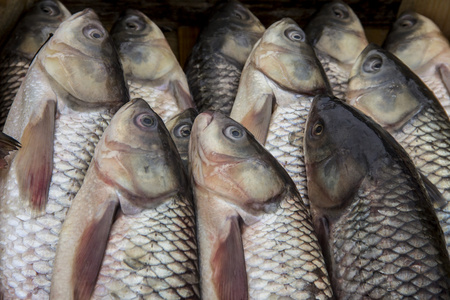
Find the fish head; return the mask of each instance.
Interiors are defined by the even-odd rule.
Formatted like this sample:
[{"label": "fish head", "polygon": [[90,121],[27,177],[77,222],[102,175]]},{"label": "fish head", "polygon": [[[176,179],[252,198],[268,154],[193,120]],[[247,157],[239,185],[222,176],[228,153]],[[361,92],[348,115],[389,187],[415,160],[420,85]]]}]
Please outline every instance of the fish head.
[{"label": "fish head", "polygon": [[115,187],[120,195],[126,198],[136,206],[140,208],[152,208],[157,206],[169,196],[186,192],[186,178],[179,155],[167,129],[160,118],[143,99],[137,98],[125,104],[116,114],[104,134],[103,144],[96,149],[95,158],[96,166],[104,181]]},{"label": "fish head", "polygon": [[402,126],[415,114],[419,111],[422,106],[422,101],[419,97],[419,88],[415,82],[420,82],[420,79],[405,65],[397,58],[387,51],[374,44],[370,44],[360,55],[354,65],[351,71],[347,93],[347,100],[353,106],[372,118],[382,126],[389,131],[397,129]]},{"label": "fish head", "polygon": [[253,214],[276,210],[279,199],[295,185],[285,171],[271,155],[256,140],[242,125],[218,112],[205,112],[198,115],[192,128],[189,150],[190,169],[193,186],[230,202]]},{"label": "fish head", "polygon": [[300,94],[313,95],[319,93],[331,92],[330,85],[323,69],[312,48],[307,41],[304,31],[298,26],[296,22],[289,18],[284,18],[270,26],[265,32],[253,52],[250,59],[260,71],[283,88]]},{"label": "fish head", "polygon": [[333,1],[323,6],[308,24],[305,30],[308,39],[315,49],[330,56],[339,62],[351,65],[355,60],[359,54],[368,44],[364,31],[360,21],[352,9],[348,5],[341,1]]},{"label": "fish head", "polygon": [[71,95],[63,98],[71,100],[59,104],[60,108],[66,106],[72,109],[82,110],[109,105],[116,105],[127,101],[129,97],[120,61],[111,39],[95,13],[92,9],[86,9],[73,15],[61,24],[54,35],[39,53],[36,59],[40,62],[47,74],[59,85],[55,86],[55,92],[60,95]]},{"label": "fish head", "polygon": [[122,13],[118,20],[114,24],[111,30],[111,36],[118,51],[123,65],[123,68],[127,78],[154,80],[160,78],[169,73],[178,63],[164,35],[158,26],[153,22],[144,14],[137,10],[129,9]]},{"label": "fish head", "polygon": [[25,14],[21,19],[14,30],[10,41],[6,47],[11,51],[19,52],[31,60],[42,45],[49,38],[50,34],[53,34],[61,23],[62,22],[71,16],[71,14],[61,2],[54,0],[43,0],[35,3]]}]

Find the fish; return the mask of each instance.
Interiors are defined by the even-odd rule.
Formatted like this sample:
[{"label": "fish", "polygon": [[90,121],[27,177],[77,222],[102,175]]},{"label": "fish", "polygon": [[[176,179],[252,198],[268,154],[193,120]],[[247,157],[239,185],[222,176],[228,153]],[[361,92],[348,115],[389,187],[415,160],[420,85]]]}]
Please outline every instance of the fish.
[{"label": "fish", "polygon": [[334,294],[337,299],[403,299],[407,298],[424,299],[448,299],[450,287],[450,261],[445,246],[443,233],[422,180],[413,163],[404,150],[393,137],[367,116],[339,99],[327,95],[315,97],[306,125],[305,142],[305,155],[309,196],[314,227],[319,239],[331,279]]},{"label": "fish", "polygon": [[189,108],[174,117],[166,122],[166,126],[170,133],[171,137],[175,144],[182,160],[183,164],[187,171],[188,167],[188,151],[191,132],[192,126],[195,119],[198,114],[195,108]]},{"label": "fish", "polygon": [[227,115],[230,114],[237,91],[242,70],[247,59],[254,45],[266,30],[262,23],[243,4],[236,0],[220,1],[215,7],[206,25],[202,30],[187,60],[184,68],[190,89],[199,112],[208,110],[219,111]]},{"label": "fish", "polygon": [[192,195],[186,173],[182,171],[182,162],[175,145],[161,118],[153,111],[145,100],[136,98],[124,105],[114,116],[98,144],[83,185],[74,199],[61,231],[54,267],[50,299],[92,299],[114,298],[123,299],[136,298],[199,299],[197,259],[197,247],[195,233],[195,219]]},{"label": "fish", "polygon": [[3,129],[7,116],[15,96],[29,68],[31,61],[40,48],[54,32],[62,21],[63,21],[72,15],[63,4],[56,0],[43,0],[37,2],[24,14],[11,34],[9,39],[2,49],[0,56],[0,131]]},{"label": "fish", "polygon": [[448,40],[433,21],[422,15],[412,11],[407,11],[402,13],[392,26],[383,44],[383,48],[394,54],[414,72],[418,75],[421,79],[433,92],[440,101],[448,115],[450,111],[450,46]]},{"label": "fish", "polygon": [[348,80],[351,69],[361,51],[369,44],[360,21],[350,6],[341,1],[333,1],[326,4],[314,15],[305,28],[306,35],[323,67],[329,79],[334,95],[339,98],[343,98],[347,89]]},{"label": "fish", "polygon": [[7,168],[8,164],[5,158],[8,154],[12,151],[18,150],[21,146],[21,145],[18,141],[7,135],[1,132],[0,133],[0,169],[4,169]]},{"label": "fish", "polygon": [[255,46],[247,61],[242,73],[238,91],[230,116],[249,130],[255,137],[279,162],[288,172],[298,189],[303,200],[307,205],[306,176],[303,154],[303,142],[304,126],[313,97],[318,94],[327,93],[332,94],[331,88],[325,73],[311,46],[308,42],[304,32],[295,21],[289,18],[283,18],[270,26]]},{"label": "fish", "polygon": [[310,299],[330,299],[332,295],[324,262],[317,239],[312,227],[310,216],[293,182],[287,173],[270,153],[242,125],[219,112],[207,112],[198,115],[193,124],[189,148],[190,174],[196,207],[199,254],[201,295],[203,299],[273,299],[277,298]]},{"label": "fish", "polygon": [[1,290],[6,298],[22,299],[34,297],[48,299],[53,262],[59,233],[67,211],[82,183],[97,143],[113,115],[122,104],[129,101],[129,96],[119,57],[107,32],[92,9],[85,9],[64,21],[34,59],[13,103],[5,125],[4,132],[22,143],[22,148],[11,156],[11,166],[7,172],[1,174],[0,223],[0,244],[2,256],[0,263]]},{"label": "fish", "polygon": [[130,98],[141,98],[147,101],[155,112],[165,121],[187,109],[195,106],[189,88],[186,77],[181,67],[171,49],[167,41],[159,27],[140,11],[131,9],[126,9],[114,24],[111,30],[111,36],[119,53],[129,88]]},{"label": "fish", "polygon": [[406,151],[416,166],[426,179],[427,186],[431,190],[438,188],[438,195],[432,198],[434,206],[444,232],[448,249],[450,252],[450,123],[449,118],[436,97],[418,77],[394,55],[374,44],[370,44],[360,55],[352,70],[346,101],[373,119],[392,135]]}]

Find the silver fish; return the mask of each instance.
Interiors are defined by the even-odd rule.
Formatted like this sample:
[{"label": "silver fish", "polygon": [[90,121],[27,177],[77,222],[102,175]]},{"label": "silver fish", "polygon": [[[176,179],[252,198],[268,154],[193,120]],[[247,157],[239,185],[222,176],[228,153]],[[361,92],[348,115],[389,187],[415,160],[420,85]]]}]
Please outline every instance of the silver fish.
[{"label": "silver fish", "polygon": [[433,202],[447,241],[447,248],[450,252],[450,120],[435,96],[415,74],[397,58],[386,50],[371,44],[360,55],[352,70],[347,97],[348,102],[376,121],[398,141],[410,156],[419,170],[438,190],[443,195],[433,198]]},{"label": "silver fish", "polygon": [[236,0],[221,2],[214,8],[213,13],[206,26],[201,32],[186,63],[185,70],[191,92],[199,112],[210,110],[219,111],[227,115],[230,113],[237,91],[242,70],[247,59],[255,43],[262,35],[265,29],[258,19],[242,4]]},{"label": "silver fish", "polygon": [[200,267],[202,294],[202,299],[272,299],[279,298],[308,299],[327,299],[332,297],[329,281],[318,242],[311,223],[310,216],[294,184],[287,173],[276,160],[242,125],[218,112],[204,112],[197,117],[193,124],[189,153],[191,176],[197,212],[197,232],[200,254]]},{"label": "silver fish", "polygon": [[70,13],[58,0],[43,0],[35,3],[24,15],[19,21],[8,41],[5,45],[0,55],[0,130],[2,130],[7,116],[15,96],[27,72],[32,59],[51,34],[53,34],[61,22],[70,17]]},{"label": "silver fish", "polygon": [[347,89],[347,83],[351,69],[358,56],[368,43],[362,26],[358,18],[350,7],[342,1],[333,1],[323,6],[308,24],[305,30],[308,39],[315,50],[317,56],[322,64],[330,82],[334,95],[342,99]]},{"label": "silver fish", "polygon": [[292,19],[284,18],[270,26],[255,46],[244,68],[235,102],[230,117],[245,126],[256,138],[279,162],[286,169],[299,190],[303,200],[307,204],[306,177],[303,154],[303,142],[304,126],[313,96],[320,93],[331,93],[331,88],[323,69],[312,48],[306,40],[305,33]]},{"label": "silver fish", "polygon": [[449,299],[450,283],[450,261],[445,246],[443,234],[427,193],[418,173],[409,157],[399,144],[384,130],[377,124],[357,110],[347,105],[338,99],[327,96],[319,96],[314,100],[307,122],[305,137],[305,155],[308,178],[308,188],[314,225],[323,249],[335,295],[339,299]]},{"label": "silver fish", "polygon": [[432,90],[443,106],[448,114],[450,113],[450,45],[447,39],[433,21],[415,12],[408,11],[401,14],[392,27],[384,43],[383,47],[395,55],[423,80],[424,83]]},{"label": "silver fish", "polygon": [[175,146],[163,122],[143,99],[135,99],[122,107],[115,115],[98,144],[84,183],[74,200],[61,231],[54,268],[51,291],[51,299],[128,299],[132,298],[173,299],[199,298],[194,210],[190,188]]},{"label": "silver fish", "polygon": [[96,14],[89,8],[74,15],[62,23],[51,39],[41,50],[34,60],[14,101],[6,122],[4,132],[21,141],[22,147],[13,158],[9,172],[2,174],[2,192],[0,207],[0,244],[2,252],[0,267],[1,290],[7,298],[23,299],[28,298],[48,298],[54,256],[59,233],[67,211],[82,183],[96,145],[113,114],[122,103],[128,101],[128,94],[118,55],[108,34],[101,24]]},{"label": "silver fish", "polygon": [[195,106],[190,93],[186,77],[183,71],[159,27],[144,14],[137,10],[127,9],[115,23],[111,30],[111,35],[118,50],[120,55],[123,67],[128,84],[131,98],[141,98],[147,101],[155,112],[165,121],[187,109]]}]

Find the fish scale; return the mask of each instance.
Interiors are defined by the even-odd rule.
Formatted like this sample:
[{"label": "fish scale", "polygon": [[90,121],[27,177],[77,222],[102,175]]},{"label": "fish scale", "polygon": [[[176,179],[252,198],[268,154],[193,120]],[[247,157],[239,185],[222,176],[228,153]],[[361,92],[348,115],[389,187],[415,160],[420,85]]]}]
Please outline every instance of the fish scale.
[{"label": "fish scale", "polygon": [[349,71],[342,69],[337,63],[333,62],[332,58],[325,54],[321,54],[321,52],[316,50],[317,57],[322,65],[330,83],[333,93],[337,98],[343,99],[347,90],[348,86]]},{"label": "fish scale", "polygon": [[443,83],[440,79],[436,78],[436,75],[432,77],[430,76],[426,77],[422,75],[421,79],[429,88],[435,95],[438,99],[448,115],[449,115],[450,111],[450,96],[446,88]]},{"label": "fish scale", "polygon": [[[33,299],[46,299],[49,295],[53,262],[59,233],[71,201],[79,190],[90,161],[94,153],[94,148],[104,130],[107,126],[112,116],[112,112],[93,112],[74,115],[61,115],[55,121],[55,134],[52,181],[49,191],[49,198],[44,215],[35,216],[28,210],[23,210],[24,203],[20,199],[16,183],[16,177],[13,164],[6,184],[8,188],[1,199],[0,216],[1,232],[0,243],[2,250],[1,271],[2,288],[6,298]],[[18,268],[22,271],[17,273]]]},{"label": "fish scale", "polygon": [[[95,290],[92,299],[108,299],[112,296],[122,299],[133,299],[137,294],[145,298],[151,295],[152,299],[182,299],[198,297],[199,292],[196,288],[198,280],[197,275],[192,271],[196,269],[196,252],[194,216],[194,212],[188,198],[176,196],[154,209],[144,211],[138,214],[129,216],[121,215],[113,225]],[[148,280],[147,284],[141,283]]]},{"label": "fish scale", "polygon": [[[311,286],[316,286],[316,299],[327,299],[332,297],[330,284],[324,264],[318,263],[323,259],[316,236],[312,234],[313,230],[307,210],[301,200],[295,197],[288,197],[280,203],[280,208],[272,215],[265,216],[255,225],[246,227],[242,236],[248,280],[248,284],[252,299],[268,299],[275,294],[279,297],[287,297],[295,299],[305,299],[311,294]],[[285,275],[295,268],[295,274]],[[277,243],[280,239],[284,243]]]}]

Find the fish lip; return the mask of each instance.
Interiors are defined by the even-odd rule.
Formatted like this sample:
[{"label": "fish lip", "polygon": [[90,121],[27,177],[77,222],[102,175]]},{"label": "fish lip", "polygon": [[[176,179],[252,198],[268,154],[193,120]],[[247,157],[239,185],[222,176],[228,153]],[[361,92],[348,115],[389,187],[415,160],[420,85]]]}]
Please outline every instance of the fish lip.
[{"label": "fish lip", "polygon": [[81,17],[90,13],[96,14],[94,10],[91,8],[87,8],[82,11],[78,12],[79,13],[72,15],[75,17],[73,18],[71,19],[75,19]]},{"label": "fish lip", "polygon": [[202,118],[206,118],[206,124],[202,130],[205,130],[211,123],[214,120],[215,112],[209,111],[204,111],[206,112],[202,112],[199,116],[203,115],[204,117]]}]

